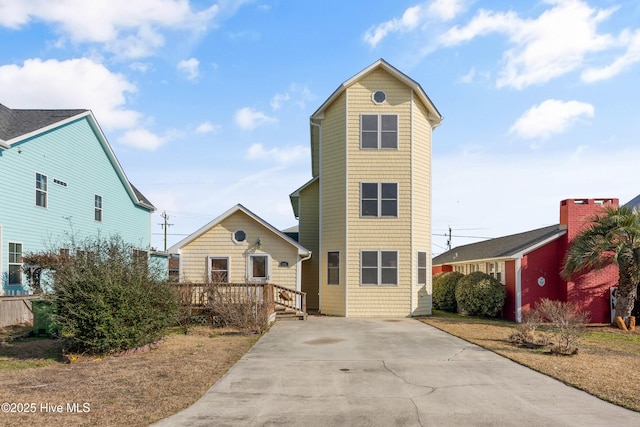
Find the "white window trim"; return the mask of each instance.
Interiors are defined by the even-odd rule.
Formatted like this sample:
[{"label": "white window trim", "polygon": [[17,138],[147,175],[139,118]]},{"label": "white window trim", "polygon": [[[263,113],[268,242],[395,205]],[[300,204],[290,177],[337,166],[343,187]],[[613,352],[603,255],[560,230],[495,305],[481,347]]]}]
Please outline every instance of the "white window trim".
[{"label": "white window trim", "polygon": [[[360,124],[359,128],[360,148],[362,150],[393,150],[397,151],[399,149],[400,141],[400,125],[399,114],[391,113],[366,113],[364,112],[360,114]],[[377,146],[375,148],[371,147],[363,147],[363,140],[362,136],[363,132],[362,125],[363,122],[362,117],[366,115],[373,116],[378,116],[377,142]],[[396,121],[397,125],[396,134],[396,147],[381,147],[382,141],[382,116],[396,116],[397,120]]]},{"label": "white window trim", "polygon": [[[34,188],[35,188],[36,201],[35,206],[40,208],[47,209],[48,207],[48,189],[49,183],[48,176],[45,174],[36,171],[35,174]],[[38,183],[37,178],[38,174],[39,175],[45,178],[46,184],[45,182],[46,188],[45,190],[39,189],[38,190],[37,183]],[[44,206],[38,205],[38,197],[37,197],[39,192],[44,193]]]},{"label": "white window trim", "polygon": [[[337,250],[330,250],[328,251],[327,252],[327,278],[326,282],[327,286],[340,286],[341,284],[341,266],[342,260],[341,251]],[[337,266],[338,274],[338,283],[329,283],[329,258],[328,254],[330,253],[337,253],[338,255],[338,268]]]},{"label": "white window trim", "polygon": [[210,283],[212,280],[212,260],[215,259],[226,259],[227,263],[227,271],[226,269],[227,277],[227,282],[230,282],[230,267],[231,261],[229,256],[209,256],[207,259],[207,276]]},{"label": "white window trim", "polygon": [[[400,209],[399,205],[400,195],[400,186],[399,182],[395,182],[360,182],[360,193],[359,197],[360,203],[360,218],[400,218]],[[370,215],[366,215],[366,216],[362,214],[363,190],[362,188],[363,184],[378,184],[377,197],[377,216]],[[382,184],[396,184],[396,216],[382,215]]]},{"label": "white window trim", "polygon": [[[416,280],[417,285],[426,285],[428,278],[427,280],[428,274],[428,252],[426,251],[417,251],[416,266],[416,271],[417,275]],[[425,274],[425,280],[424,282],[420,282],[420,270],[421,270],[419,258],[421,253],[425,253],[425,268],[424,266]]]},{"label": "white window trim", "polygon": [[[8,241],[6,247],[7,245],[7,269],[8,267],[7,273],[8,277],[7,278],[7,286],[24,286],[24,273],[22,270],[25,262],[16,263],[14,262],[10,262],[9,258],[12,253],[9,248],[9,244],[19,244],[21,248],[20,257],[23,258],[24,252],[24,246],[22,242]],[[10,270],[12,265],[19,265],[21,270],[20,283],[10,283]]]},{"label": "white window trim", "polygon": [[[266,253],[250,253],[247,257],[247,277],[249,282],[256,283],[267,283],[270,281],[271,265],[271,256]],[[252,268],[253,264],[252,259],[255,257],[266,257],[266,263],[265,270],[266,277],[254,277]]]},{"label": "white window trim", "polygon": [[[399,271],[400,259],[399,250],[391,249],[364,249],[360,251],[360,261],[359,265],[360,275],[360,286],[365,287],[399,287]],[[368,283],[366,284],[362,283],[363,281],[362,267],[363,252],[377,252],[377,284],[372,284]],[[396,252],[396,268],[395,266],[396,273],[395,284],[382,284],[382,253],[385,252]]]},{"label": "white window trim", "polygon": [[[241,244],[248,241],[248,235],[245,229],[236,229],[232,234],[232,241],[237,244]],[[238,241],[235,236],[237,232],[241,232],[240,231],[244,233],[245,235],[245,239],[241,241]]]},{"label": "white window trim", "polygon": [[[103,220],[103,200],[102,196],[98,194],[94,194],[94,220],[97,222],[102,222]],[[97,198],[99,197],[100,199],[100,207],[96,206]],[[100,212],[100,219],[96,219],[96,213],[97,213]]]}]

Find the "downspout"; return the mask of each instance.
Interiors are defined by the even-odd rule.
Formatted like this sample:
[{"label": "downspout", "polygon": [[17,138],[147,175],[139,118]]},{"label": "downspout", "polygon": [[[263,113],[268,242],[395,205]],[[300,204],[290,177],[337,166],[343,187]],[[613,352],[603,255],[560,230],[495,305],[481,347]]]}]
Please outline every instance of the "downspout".
[{"label": "downspout", "polygon": [[322,312],[322,289],[321,278],[322,246],[322,187],[323,183],[322,176],[322,127],[319,123],[314,123],[312,118],[309,123],[313,126],[317,126],[319,131],[318,144],[319,144],[318,151],[318,192],[318,250],[320,258],[318,260],[318,278],[317,276],[318,284],[318,308],[319,312]]},{"label": "downspout", "polygon": [[[308,255],[298,260],[297,267],[296,266],[297,277],[296,290],[301,293],[301,278],[302,262],[303,262],[311,258],[312,254],[311,250]],[[296,298],[300,299],[296,302],[298,306],[302,307],[302,300],[301,302],[302,296],[300,295]]]},{"label": "downspout", "polygon": [[515,261],[515,281],[516,279],[515,288],[515,296],[516,322],[521,324],[522,318],[522,311],[521,306],[522,296],[521,291],[522,287],[521,270],[521,264],[522,258],[517,258]]}]

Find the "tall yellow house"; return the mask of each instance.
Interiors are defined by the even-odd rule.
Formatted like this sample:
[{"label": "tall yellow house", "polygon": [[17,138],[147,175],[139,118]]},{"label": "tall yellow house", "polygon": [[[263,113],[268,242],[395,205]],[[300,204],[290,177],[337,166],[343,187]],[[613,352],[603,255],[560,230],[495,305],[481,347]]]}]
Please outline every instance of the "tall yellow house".
[{"label": "tall yellow house", "polygon": [[385,61],[381,59],[344,82],[310,117],[312,179],[290,195],[294,213],[299,220],[299,242],[315,255],[302,266],[302,291],[307,293],[308,308],[317,308],[322,314],[351,317],[401,317],[431,314],[431,151],[433,130],[443,118],[420,85]]}]

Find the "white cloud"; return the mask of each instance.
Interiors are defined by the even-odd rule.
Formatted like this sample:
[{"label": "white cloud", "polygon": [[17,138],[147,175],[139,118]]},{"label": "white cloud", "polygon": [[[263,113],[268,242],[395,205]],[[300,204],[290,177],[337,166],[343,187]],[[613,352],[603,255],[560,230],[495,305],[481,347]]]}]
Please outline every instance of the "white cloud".
[{"label": "white cloud", "polygon": [[376,47],[378,43],[390,33],[397,32],[405,32],[416,28],[420,21],[421,5],[417,5],[407,8],[401,17],[392,19],[367,30],[364,36],[364,40],[372,47]]},{"label": "white cloud", "polygon": [[428,14],[442,21],[448,21],[454,18],[461,12],[465,9],[465,1],[459,0],[435,0],[428,6],[427,10]]},{"label": "white cloud", "polygon": [[161,31],[172,30],[203,31],[216,25],[216,20],[232,14],[247,0],[221,1],[197,12],[193,10],[188,0],[126,0],[92,1],[89,8],[85,0],[36,0],[24,1],[0,0],[0,25],[16,29],[35,21],[54,24],[63,39],[67,39],[74,43],[98,43],[103,45],[105,49],[118,55],[132,58],[148,56],[164,45],[165,41]]},{"label": "white cloud", "polygon": [[621,44],[627,47],[626,52],[617,58],[609,65],[601,67],[592,67],[585,70],[582,74],[582,79],[587,82],[592,82],[609,79],[629,69],[633,64],[640,62],[640,29],[632,33],[627,30],[622,33],[620,37]]},{"label": "white cloud", "polygon": [[71,109],[82,108],[91,109],[102,127],[113,129],[133,128],[141,117],[141,113],[126,108],[126,96],[136,92],[136,86],[121,75],[110,71],[103,65],[86,58],[61,61],[33,59],[26,60],[22,65],[8,65],[0,66],[0,98],[2,103],[12,108],[59,109]]},{"label": "white cloud", "polygon": [[281,108],[283,104],[283,103],[287,102],[290,98],[290,97],[289,93],[283,93],[285,94],[277,93],[272,99],[270,103],[271,107],[275,110],[277,110]]},{"label": "white cloud", "polygon": [[519,89],[532,85],[543,83],[577,69],[584,65],[586,55],[608,49],[616,42],[611,35],[597,33],[597,25],[607,19],[616,9],[596,9],[579,0],[546,0],[552,6],[535,19],[521,18],[513,12],[495,12],[482,10],[464,27],[455,26],[440,36],[440,43],[445,46],[453,46],[471,40],[476,37],[496,32],[505,34],[513,47],[505,52],[503,56],[504,67],[500,73],[497,82],[498,87],[512,87]]},{"label": "white cloud", "polygon": [[119,143],[141,149],[152,151],[157,149],[163,145],[168,141],[168,137],[161,137],[143,128],[136,128],[125,132],[122,136],[117,139]]},{"label": "white cloud", "polygon": [[196,133],[200,134],[204,134],[211,133],[217,131],[220,127],[219,125],[215,125],[210,122],[211,121],[206,121],[198,125],[196,129]]},{"label": "white cloud", "polygon": [[584,117],[590,118],[594,116],[594,108],[591,104],[575,101],[562,101],[550,99],[532,107],[521,116],[510,128],[510,132],[522,138],[529,139],[546,139],[553,135],[562,133],[578,120]]},{"label": "white cloud", "polygon": [[297,106],[302,109],[306,108],[308,102],[313,100],[316,98],[307,86],[296,83],[291,83],[289,86],[287,91],[283,93],[277,93],[271,100],[270,104],[273,110],[278,110],[290,101]]},{"label": "white cloud", "polygon": [[186,60],[181,60],[177,65],[177,69],[182,72],[186,75],[187,79],[192,80],[196,80],[199,75],[199,65],[200,63],[198,59],[194,58],[190,58]]},{"label": "white cloud", "polygon": [[297,146],[281,148],[275,147],[269,150],[265,149],[264,145],[260,143],[257,143],[250,146],[246,154],[247,158],[251,160],[256,160],[269,159],[274,160],[279,163],[289,163],[303,158],[307,158],[310,154],[308,148],[304,146]]},{"label": "white cloud", "polygon": [[274,123],[277,121],[275,118],[268,116],[262,112],[253,109],[248,107],[245,107],[235,112],[235,122],[240,128],[244,129],[251,130],[255,128],[264,124]]}]

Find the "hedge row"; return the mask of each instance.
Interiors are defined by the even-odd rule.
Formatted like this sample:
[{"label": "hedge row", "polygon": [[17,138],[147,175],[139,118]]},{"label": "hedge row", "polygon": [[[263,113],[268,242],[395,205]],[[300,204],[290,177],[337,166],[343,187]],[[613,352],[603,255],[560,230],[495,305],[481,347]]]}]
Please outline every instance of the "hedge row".
[{"label": "hedge row", "polygon": [[450,312],[459,312],[463,314],[487,317],[495,317],[500,313],[505,301],[505,293],[504,286],[496,279],[483,272],[475,272],[465,275],[458,272],[444,272],[433,275],[433,308]]}]

